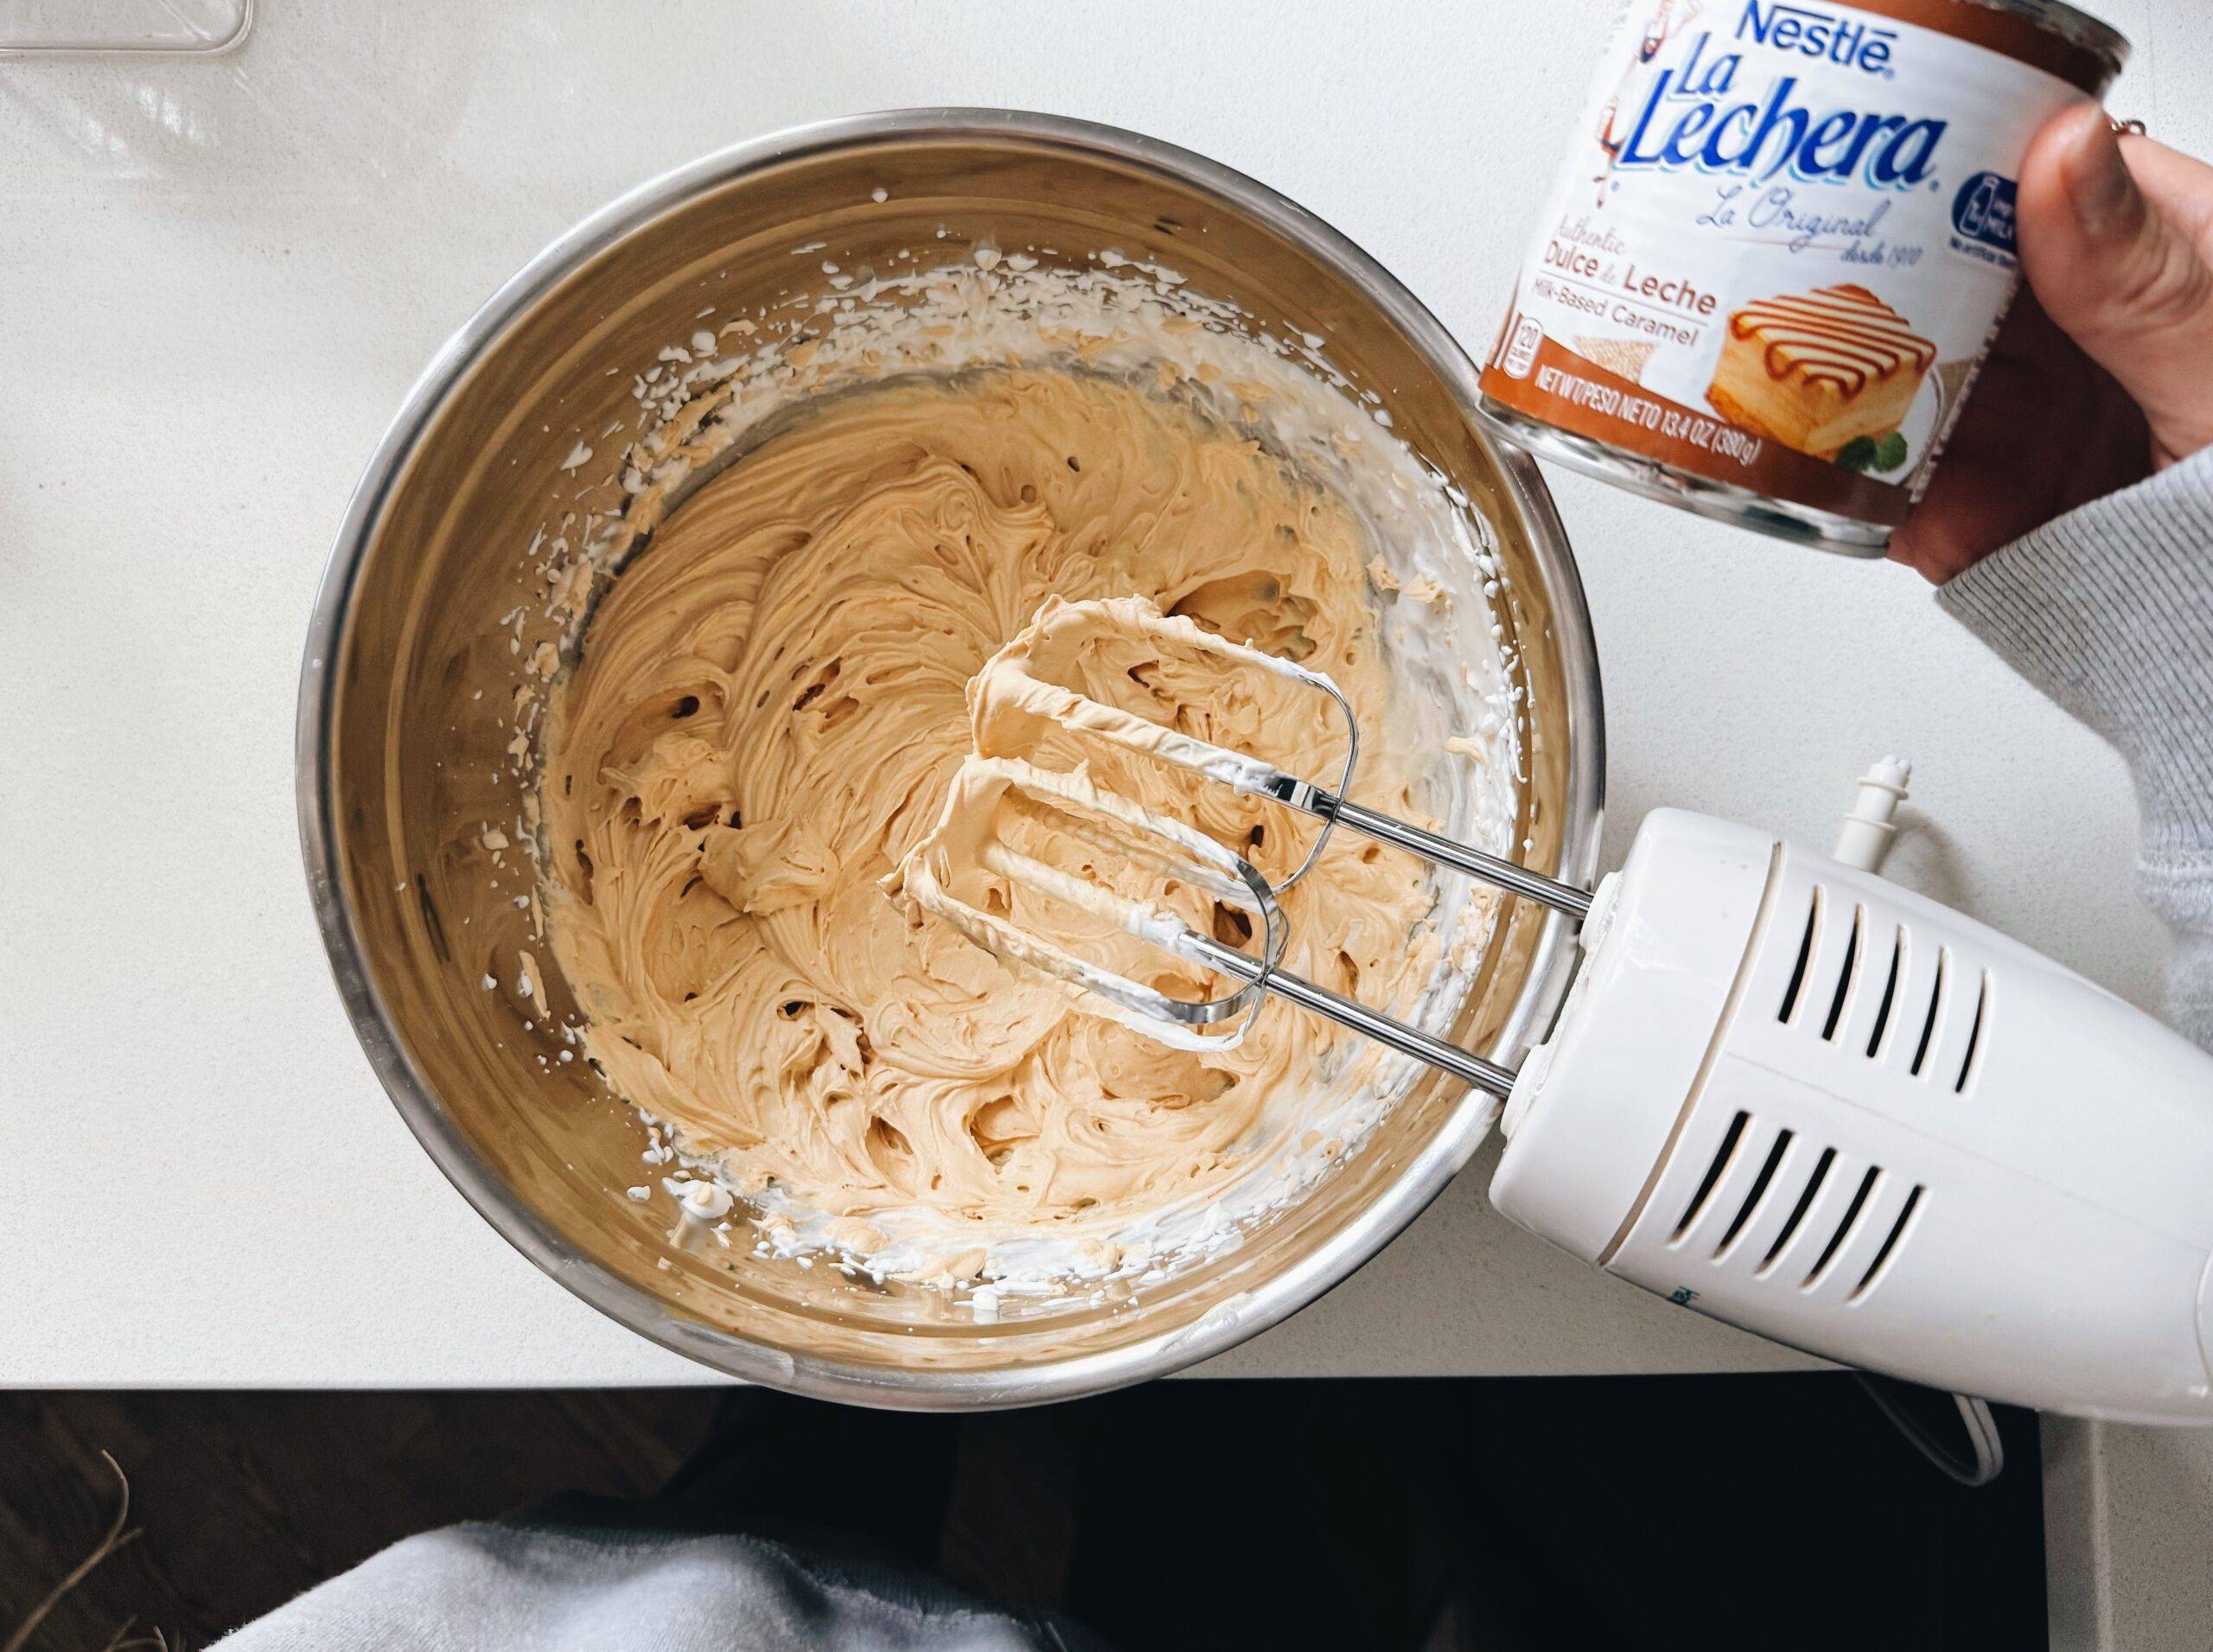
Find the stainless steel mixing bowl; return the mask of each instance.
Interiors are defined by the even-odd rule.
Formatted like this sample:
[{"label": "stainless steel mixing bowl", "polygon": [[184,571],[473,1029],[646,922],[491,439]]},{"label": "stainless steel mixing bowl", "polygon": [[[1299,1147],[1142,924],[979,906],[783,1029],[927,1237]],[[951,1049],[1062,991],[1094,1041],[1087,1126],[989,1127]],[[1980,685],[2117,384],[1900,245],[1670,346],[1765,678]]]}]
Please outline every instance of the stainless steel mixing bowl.
[{"label": "stainless steel mixing bowl", "polygon": [[[634,1204],[620,1190],[646,1179],[639,1123],[579,1062],[545,1065],[510,993],[483,990],[487,961],[529,946],[522,858],[484,853],[482,823],[515,814],[514,780],[499,781],[515,659],[501,622],[522,598],[525,552],[564,474],[573,437],[634,418],[631,377],[693,328],[703,303],[750,306],[789,286],[794,246],[817,241],[849,271],[924,246],[959,257],[972,243],[1149,254],[1251,312],[1254,328],[1322,335],[1336,365],[1381,397],[1396,433],[1461,488],[1493,526],[1507,577],[1503,611],[1527,698],[1528,756],[1519,827],[1531,864],[1580,881],[1595,867],[1603,763],[1599,687],[1586,608],[1558,520],[1532,462],[1477,433],[1476,371],[1445,329],[1390,275],[1329,226],[1253,180],[1164,144],[1098,125],[999,111],[922,110],[843,119],[734,147],[645,185],[563,236],[501,289],[430,362],[367,467],[335,545],[306,646],[297,729],[299,813],[310,888],[341,993],[368,1056],[406,1121],[447,1176],[501,1233],[572,1292],[642,1335],[731,1375],[820,1397],[918,1409],[998,1406],[1081,1394],[1172,1371],[1234,1344],[1310,1303],[1383,1247],[1464,1164],[1486,1132],[1492,1106],[1435,1081],[1416,1088],[1340,1169],[1228,1253],[1101,1305],[1062,1302],[981,1324],[937,1294],[711,1247],[694,1255],[668,1243],[665,1201]],[[1470,1045],[1509,1060],[1548,1025],[1565,992],[1572,938],[1537,908],[1507,908],[1457,1029]],[[526,653],[540,633],[533,606],[521,635]]]}]

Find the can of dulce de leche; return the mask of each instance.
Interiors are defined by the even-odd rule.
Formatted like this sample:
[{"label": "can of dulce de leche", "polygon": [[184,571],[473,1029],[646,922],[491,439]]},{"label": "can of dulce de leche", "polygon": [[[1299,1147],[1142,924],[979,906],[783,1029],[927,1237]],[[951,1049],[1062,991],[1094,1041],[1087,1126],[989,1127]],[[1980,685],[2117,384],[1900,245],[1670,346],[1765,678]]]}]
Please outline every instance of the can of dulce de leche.
[{"label": "can of dulce de leche", "polygon": [[2014,214],[2018,171],[2033,133],[2068,103],[2101,96],[2123,62],[2128,42],[2104,23],[2055,0],[1630,0],[1624,7],[1481,383],[1483,416],[1497,432],[1547,458],[1706,514],[1848,553],[1877,555],[1926,487],[2018,281]]}]

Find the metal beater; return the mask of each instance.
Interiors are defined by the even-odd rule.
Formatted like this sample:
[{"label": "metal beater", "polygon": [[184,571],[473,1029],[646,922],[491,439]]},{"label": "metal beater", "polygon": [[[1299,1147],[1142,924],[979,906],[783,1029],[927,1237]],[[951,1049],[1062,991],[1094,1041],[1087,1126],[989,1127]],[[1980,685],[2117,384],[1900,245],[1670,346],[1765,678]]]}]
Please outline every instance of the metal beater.
[{"label": "metal beater", "polygon": [[[1132,1026],[1182,1044],[1240,1036],[1266,993],[1281,997],[1505,1100],[1492,1202],[1511,1219],[1585,1260],[1682,1305],[1818,1354],[1959,1393],[2118,1420],[2213,1422],[2213,1059],[2151,1017],[2009,937],[1876,873],[1906,773],[1896,763],[1870,772],[1834,856],[1822,856],[1747,826],[1667,808],[1647,816],[1623,866],[1590,894],[1345,800],[1353,761],[1333,789],[1078,694],[1034,669],[1040,647],[1099,626],[1297,679],[1350,708],[1326,677],[1127,600],[1051,606],[971,685],[978,753],[964,765],[937,830],[904,859],[886,886],[998,954],[1068,981]],[[1246,859],[1190,826],[1105,793],[1084,769],[1054,774],[1011,754],[1040,729],[1057,726],[1107,741],[1449,866],[1581,921],[1579,975],[1556,1024],[1515,1071],[1447,1043],[1283,970],[1287,925],[1272,885]],[[1057,901],[1096,936],[1126,935],[1240,983],[1233,992],[1189,1003],[1013,923],[1006,883]],[[1204,933],[1164,901],[1134,897],[1026,852],[1027,834],[1049,829],[1160,872],[1196,897],[1229,903],[1257,917],[1252,953]],[[1319,839],[1285,884],[1314,869]]]}]

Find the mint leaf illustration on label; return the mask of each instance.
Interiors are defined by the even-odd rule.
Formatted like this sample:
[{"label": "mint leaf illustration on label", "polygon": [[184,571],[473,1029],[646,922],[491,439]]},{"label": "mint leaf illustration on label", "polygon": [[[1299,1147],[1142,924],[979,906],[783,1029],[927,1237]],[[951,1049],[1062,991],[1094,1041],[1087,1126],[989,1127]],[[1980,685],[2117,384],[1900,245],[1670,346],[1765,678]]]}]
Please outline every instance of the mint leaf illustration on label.
[{"label": "mint leaf illustration on label", "polygon": [[1834,462],[1842,469],[1859,473],[1893,471],[1905,464],[1910,450],[1902,432],[1893,431],[1878,440],[1865,436],[1853,438],[1840,450]]}]

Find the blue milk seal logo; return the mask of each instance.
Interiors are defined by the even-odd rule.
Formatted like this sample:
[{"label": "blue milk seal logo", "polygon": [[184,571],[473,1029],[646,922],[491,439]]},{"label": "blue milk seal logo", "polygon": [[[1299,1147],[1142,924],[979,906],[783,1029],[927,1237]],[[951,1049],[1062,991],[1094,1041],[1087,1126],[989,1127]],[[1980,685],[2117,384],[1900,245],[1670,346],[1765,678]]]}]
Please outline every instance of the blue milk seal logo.
[{"label": "blue milk seal logo", "polygon": [[2013,180],[1989,171],[1977,172],[1962,185],[1953,201],[1951,250],[2009,271],[2015,267],[2016,243],[2015,217],[2017,186]]}]

